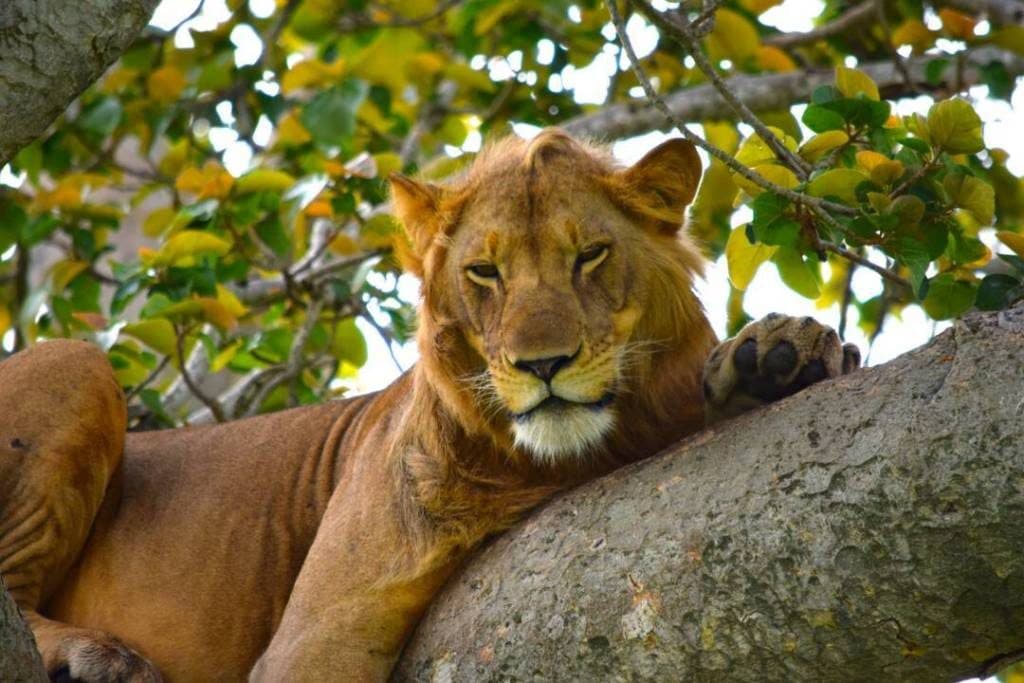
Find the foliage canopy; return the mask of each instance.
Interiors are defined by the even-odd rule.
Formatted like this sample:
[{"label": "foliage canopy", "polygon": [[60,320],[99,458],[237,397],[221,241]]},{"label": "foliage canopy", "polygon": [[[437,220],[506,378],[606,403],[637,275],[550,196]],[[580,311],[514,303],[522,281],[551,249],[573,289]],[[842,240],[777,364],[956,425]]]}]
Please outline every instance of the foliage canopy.
[{"label": "foliage canopy", "polygon": [[[701,137],[715,149],[692,212],[691,228],[711,257],[726,255],[733,291],[728,304],[731,327],[744,323],[743,293],[760,267],[771,261],[788,287],[824,306],[855,307],[869,335],[906,306],[919,305],[935,320],[955,317],[974,307],[997,310],[1024,296],[1024,191],[1003,150],[986,148],[981,120],[967,96],[1011,99],[1023,66],[1024,29],[955,2],[908,0],[890,3],[827,1],[812,33],[782,34],[762,19],[781,0],[738,0],[616,5],[626,35],[652,43],[635,70],[604,4],[593,0],[228,1],[226,7],[207,0],[178,28],[165,32],[151,27],[43,138],[22,150],[8,168],[8,187],[0,189],[0,327],[5,353],[53,335],[92,337],[105,347],[132,402],[137,427],[179,424],[204,412],[218,420],[319,401],[340,391],[337,379],[352,376],[368,359],[363,330],[372,327],[390,343],[408,341],[414,324],[412,303],[400,297],[391,246],[400,229],[387,207],[386,177],[395,170],[440,179],[460,170],[484,138],[508,132],[511,124],[560,125],[612,138],[651,129],[628,118],[650,107],[644,87],[667,100],[684,91],[691,101],[659,125],[701,124]],[[859,301],[849,285],[856,268],[869,268],[885,283],[880,295]],[[748,94],[759,80],[798,74],[780,84],[773,107]],[[935,100],[925,114],[897,116],[894,101],[923,94]],[[600,113],[626,102],[632,108],[607,125]],[[723,88],[756,111],[730,105],[713,90]],[[594,98],[593,79],[608,81]]]}]

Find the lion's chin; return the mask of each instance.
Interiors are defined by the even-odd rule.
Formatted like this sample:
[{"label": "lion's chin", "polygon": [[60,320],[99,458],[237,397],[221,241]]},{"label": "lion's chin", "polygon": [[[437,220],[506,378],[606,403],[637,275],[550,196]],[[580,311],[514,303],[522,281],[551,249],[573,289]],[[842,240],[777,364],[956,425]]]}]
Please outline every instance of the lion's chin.
[{"label": "lion's chin", "polygon": [[607,405],[577,404],[561,401],[557,405],[541,407],[515,419],[512,428],[516,445],[530,453],[534,460],[541,464],[554,465],[583,456],[602,442],[615,424],[614,412]]}]

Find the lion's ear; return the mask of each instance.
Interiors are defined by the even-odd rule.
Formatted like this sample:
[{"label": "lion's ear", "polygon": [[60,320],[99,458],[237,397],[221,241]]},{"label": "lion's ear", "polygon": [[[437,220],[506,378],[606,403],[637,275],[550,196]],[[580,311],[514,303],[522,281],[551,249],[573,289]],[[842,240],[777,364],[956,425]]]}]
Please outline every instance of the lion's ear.
[{"label": "lion's ear", "polygon": [[615,174],[614,181],[620,194],[612,196],[632,210],[655,221],[664,232],[675,232],[682,227],[685,210],[694,197],[701,177],[702,163],[693,144],[683,139],[676,138],[666,141],[649,152],[633,166]]},{"label": "lion's ear", "polygon": [[395,214],[406,230],[408,243],[396,245],[399,256],[404,265],[415,274],[420,275],[422,258],[440,226],[439,212],[442,189],[436,185],[417,181],[397,173],[392,173],[389,178]]}]

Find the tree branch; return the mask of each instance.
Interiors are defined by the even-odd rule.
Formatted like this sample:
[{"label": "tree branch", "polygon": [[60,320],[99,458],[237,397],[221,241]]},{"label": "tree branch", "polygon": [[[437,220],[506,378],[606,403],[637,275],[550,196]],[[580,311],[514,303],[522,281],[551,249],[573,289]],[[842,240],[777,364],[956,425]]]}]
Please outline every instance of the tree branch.
[{"label": "tree branch", "polygon": [[[787,109],[793,104],[808,101],[813,90],[818,86],[834,83],[833,69],[809,69],[782,73],[735,76],[725,81],[726,85],[753,113]],[[653,106],[640,101],[607,106],[597,112],[572,119],[561,125],[567,132],[576,135],[610,139],[617,139],[668,128],[663,115]],[[712,85],[706,84],[674,91],[662,97],[675,119],[688,122],[734,119],[735,115]],[[962,88],[982,82],[981,68],[993,62],[1000,62],[1012,76],[1024,75],[1024,58],[1008,51],[993,47],[983,47],[963,52]],[[898,98],[907,93],[904,77],[891,61],[864,63],[858,67],[874,80],[887,97]],[[906,66],[914,82],[923,89],[933,90],[925,76],[926,66],[935,56],[923,56],[906,60]]]},{"label": "tree branch", "polygon": [[574,490],[547,506],[473,559],[434,602],[402,657],[396,680],[820,680],[950,681],[983,674],[1024,654],[1024,466],[1024,306],[1004,312],[968,317],[931,343],[884,366],[862,370],[700,433],[664,454]]},{"label": "tree branch", "polygon": [[781,48],[790,48],[815,42],[843,34],[860,25],[871,21],[875,15],[874,0],[867,0],[851,8],[832,21],[810,31],[782,33],[765,37],[762,43]]},{"label": "tree branch", "polygon": [[101,75],[138,35],[149,19],[159,0],[84,0],[68,3],[57,0],[5,0],[0,6],[0,167],[7,163],[21,148],[40,136],[80,93]]}]

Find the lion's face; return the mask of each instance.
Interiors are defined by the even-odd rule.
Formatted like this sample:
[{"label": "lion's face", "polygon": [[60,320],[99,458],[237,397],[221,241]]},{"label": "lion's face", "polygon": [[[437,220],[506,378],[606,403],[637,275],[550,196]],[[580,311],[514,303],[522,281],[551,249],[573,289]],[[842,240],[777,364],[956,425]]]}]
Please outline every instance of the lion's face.
[{"label": "lion's face", "polygon": [[[637,328],[666,260],[682,253],[675,232],[699,177],[699,163],[691,146],[679,141],[629,170],[615,170],[605,157],[558,132],[546,132],[530,143],[515,141],[492,150],[479,160],[461,187],[427,190],[440,224],[431,229],[420,265],[425,283],[425,308],[455,325],[477,357],[475,366],[459,380],[472,392],[481,412],[495,415],[512,433],[516,444],[539,461],[556,462],[597,448],[616,425],[619,403],[634,387],[630,370],[652,339],[637,339]],[[408,210],[406,195],[426,188],[396,180],[396,203]],[[666,179],[642,188],[651,171],[675,173],[668,183],[673,192],[665,193]],[[402,217],[416,241],[416,219],[406,211]],[[635,204],[654,201],[651,212]],[[676,265],[687,265],[688,251]]]}]

